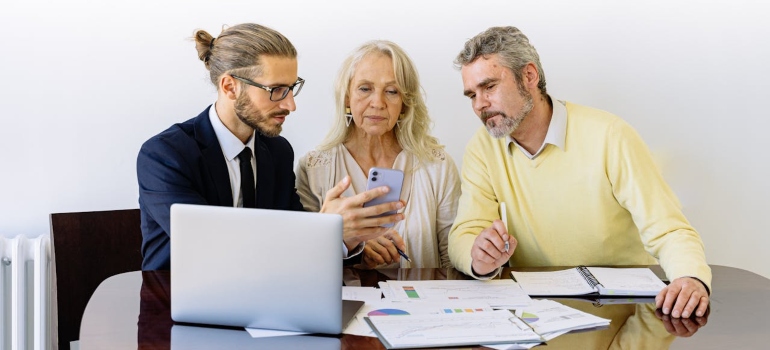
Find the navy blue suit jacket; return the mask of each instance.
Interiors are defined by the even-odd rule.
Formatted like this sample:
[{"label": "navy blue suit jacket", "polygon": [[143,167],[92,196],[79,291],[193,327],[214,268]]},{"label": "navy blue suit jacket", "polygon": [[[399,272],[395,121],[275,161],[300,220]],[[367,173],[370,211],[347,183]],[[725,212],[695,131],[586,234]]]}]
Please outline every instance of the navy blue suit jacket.
[{"label": "navy blue suit jacket", "polygon": [[[137,174],[139,186],[139,203],[141,215],[143,270],[155,270],[170,269],[170,206],[175,203],[233,206],[233,201],[227,164],[215,133],[209,119],[209,108],[198,116],[185,122],[176,124],[145,142],[142,146],[137,159]],[[266,137],[257,133],[255,140],[255,156],[257,163],[257,207],[267,209],[304,210],[295,189],[295,176],[293,170],[294,153],[290,143],[283,137]]]}]

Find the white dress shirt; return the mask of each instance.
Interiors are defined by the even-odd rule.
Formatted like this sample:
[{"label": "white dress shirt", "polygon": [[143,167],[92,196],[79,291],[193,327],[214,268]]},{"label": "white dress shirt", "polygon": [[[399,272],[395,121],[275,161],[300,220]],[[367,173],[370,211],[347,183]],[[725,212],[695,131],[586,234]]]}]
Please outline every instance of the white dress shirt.
[{"label": "white dress shirt", "polygon": [[510,144],[513,143],[530,159],[534,159],[541,154],[547,144],[551,144],[563,150],[566,140],[567,114],[565,102],[554,99],[552,99],[553,105],[552,117],[543,143],[539,149],[533,154],[531,154],[514,139],[509,135],[506,136],[508,143],[508,152],[512,156]]},{"label": "white dress shirt", "polygon": [[[254,183],[257,183],[257,175],[256,162],[253,155],[255,151],[254,147],[255,141],[255,137],[253,133],[245,145],[222,123],[216,111],[216,104],[214,103],[209,110],[209,118],[225,158],[229,175],[233,201],[233,207],[243,207],[243,202],[240,187],[240,163],[238,156],[246,146],[252,150],[252,160],[251,164],[254,175]],[[362,253],[365,241],[358,245],[350,252],[343,241],[343,258],[347,259]]]},{"label": "white dress shirt", "polygon": [[244,145],[221,121],[216,111],[215,104],[213,104],[209,111],[209,118],[225,158],[229,175],[231,190],[233,201],[233,207],[243,207],[242,197],[240,187],[240,162],[238,156],[246,146],[252,150],[252,160],[251,162],[255,186],[257,179],[256,162],[254,158],[255,151],[254,147],[255,141],[254,133]]}]

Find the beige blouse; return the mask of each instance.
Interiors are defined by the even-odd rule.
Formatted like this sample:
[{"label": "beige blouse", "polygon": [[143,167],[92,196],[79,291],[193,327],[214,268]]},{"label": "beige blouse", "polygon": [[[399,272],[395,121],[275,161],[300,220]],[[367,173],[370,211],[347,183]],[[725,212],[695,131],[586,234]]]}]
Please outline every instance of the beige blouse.
[{"label": "beige blouse", "polygon": [[[456,165],[450,156],[442,150],[433,150],[434,162],[422,163],[416,156],[405,151],[399,152],[392,168],[404,171],[404,180],[400,198],[407,204],[403,210],[405,219],[395,224],[393,228],[401,235],[406,245],[406,253],[412,261],[411,263],[402,258],[399,265],[395,263],[386,267],[447,268],[451,267],[448,255],[448,233],[455,218],[460,191],[460,183]],[[296,173],[297,177],[296,188],[305,210],[317,212],[322,207],[326,192],[347,175],[351,176],[351,185],[342,196],[351,196],[366,191],[367,176],[346,148],[341,144],[331,149],[323,151],[313,150],[300,159]]]}]

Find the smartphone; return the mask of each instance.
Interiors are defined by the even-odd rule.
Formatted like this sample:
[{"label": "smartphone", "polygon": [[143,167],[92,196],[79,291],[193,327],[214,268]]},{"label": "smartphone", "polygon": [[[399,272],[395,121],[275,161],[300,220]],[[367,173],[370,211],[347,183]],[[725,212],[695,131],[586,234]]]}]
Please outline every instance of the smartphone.
[{"label": "smartphone", "polygon": [[[399,201],[402,187],[404,174],[401,170],[395,169],[373,167],[369,171],[368,175],[367,190],[382,186],[388,186],[390,190],[389,192],[368,202],[363,205],[365,207],[374,206],[379,204]],[[398,211],[394,210],[393,211],[389,211],[376,216],[374,217],[386,216],[394,214]],[[384,224],[383,227],[392,227],[394,223],[390,223],[388,224]]]}]

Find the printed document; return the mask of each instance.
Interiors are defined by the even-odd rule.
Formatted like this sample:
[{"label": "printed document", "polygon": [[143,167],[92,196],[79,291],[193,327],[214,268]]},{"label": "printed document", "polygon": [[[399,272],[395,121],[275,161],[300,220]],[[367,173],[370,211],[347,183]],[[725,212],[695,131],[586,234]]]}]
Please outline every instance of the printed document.
[{"label": "printed document", "polygon": [[475,280],[436,280],[402,281],[389,280],[385,283],[380,283],[384,297],[396,301],[429,301],[433,302],[452,301],[472,301],[488,303],[492,308],[514,308],[527,306],[531,303],[531,299],[519,286],[515,281],[507,280],[489,280],[485,281]]},{"label": "printed document", "polygon": [[545,334],[555,332],[564,332],[581,329],[586,329],[609,326],[610,320],[598,317],[588,313],[572,308],[552,300],[542,299],[543,300],[534,299],[532,305],[522,309],[518,309],[514,311],[515,314],[534,329],[538,334]]},{"label": "printed document", "polygon": [[366,322],[365,317],[398,317],[406,315],[424,315],[435,314],[466,313],[487,312],[494,311],[488,304],[479,302],[457,301],[448,301],[440,303],[423,302],[419,303],[396,302],[383,300],[379,302],[373,303],[368,302],[359,309],[356,315],[344,329],[342,333],[362,336],[377,337]]},{"label": "printed document", "polygon": [[393,349],[417,347],[454,346],[488,344],[513,343],[539,343],[544,341],[536,332],[508,310],[497,310],[488,312],[417,315],[406,315],[399,317],[365,317],[365,319],[377,334],[384,345],[389,349]]}]

